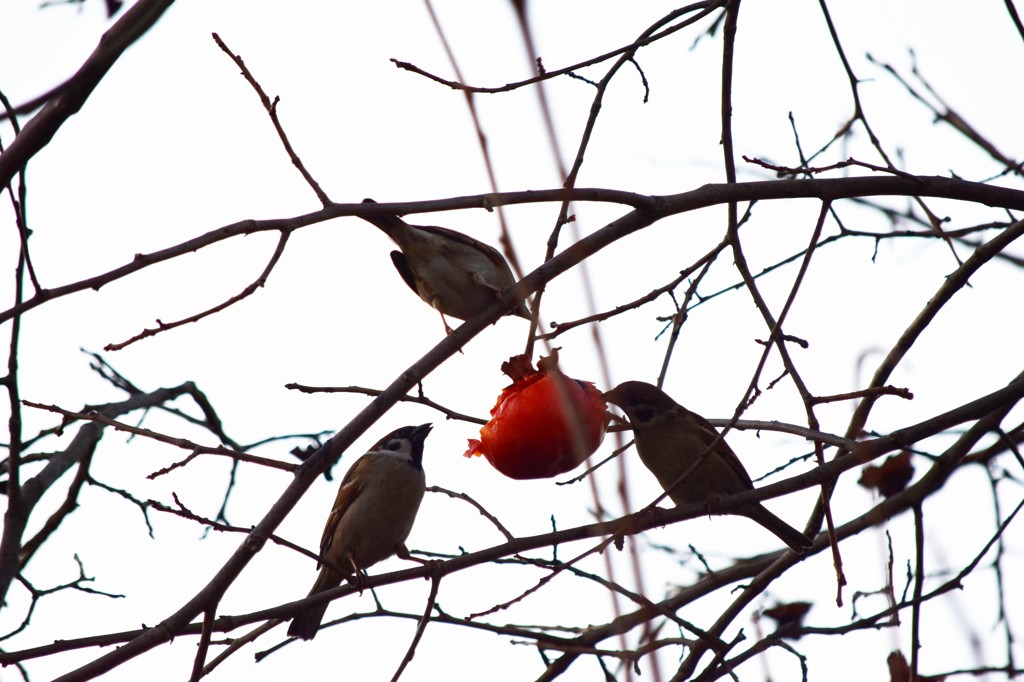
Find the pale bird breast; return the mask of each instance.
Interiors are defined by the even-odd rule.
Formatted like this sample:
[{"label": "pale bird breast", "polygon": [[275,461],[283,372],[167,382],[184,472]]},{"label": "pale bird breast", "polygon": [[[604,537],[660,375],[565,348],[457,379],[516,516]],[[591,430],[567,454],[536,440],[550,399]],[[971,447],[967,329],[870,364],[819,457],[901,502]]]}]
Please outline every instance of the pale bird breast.
[{"label": "pale bird breast", "polygon": [[422,470],[416,469],[406,462],[384,455],[367,455],[374,458],[373,466],[363,469],[360,493],[341,517],[334,531],[331,553],[337,556],[351,556],[361,568],[366,568],[394,554],[396,549],[409,535],[425,491],[425,478]]}]

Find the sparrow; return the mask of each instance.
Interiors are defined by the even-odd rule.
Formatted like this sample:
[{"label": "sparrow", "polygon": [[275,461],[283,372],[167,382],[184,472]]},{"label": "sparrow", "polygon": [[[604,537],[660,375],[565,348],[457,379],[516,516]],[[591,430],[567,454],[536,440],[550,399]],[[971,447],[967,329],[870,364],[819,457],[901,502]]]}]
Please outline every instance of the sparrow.
[{"label": "sparrow", "polygon": [[[353,575],[360,580],[365,569],[393,555],[410,558],[404,543],[411,530],[425,491],[425,477],[422,465],[424,441],[432,428],[431,424],[401,427],[383,438],[353,464],[344,477],[323,531],[320,548],[321,563],[318,567],[320,572],[308,596],[338,587],[343,579]],[[307,640],[315,637],[329,602],[324,602],[310,607],[293,618],[287,635]]]},{"label": "sparrow", "polygon": [[[377,214],[360,217],[379,228],[399,246],[400,251],[391,251],[391,259],[402,278],[420,298],[439,312],[447,333],[452,331],[446,320],[445,315],[464,320],[470,318],[515,283],[515,278],[506,260],[496,249],[462,233],[444,227],[411,225],[406,223],[397,216]],[[524,302],[507,312],[529,320],[530,313]],[[370,199],[364,199],[363,203],[377,203]]]},{"label": "sparrow", "polygon": [[[752,480],[737,456],[711,424],[701,416],[684,408],[657,387],[644,382],[628,381],[605,393],[605,400],[622,408],[633,429],[636,448],[643,463],[654,475],[676,505],[691,503],[704,503],[710,506],[718,496],[753,490]],[[782,520],[758,502],[733,512],[752,519],[776,535],[797,553],[804,553],[813,543],[808,537]],[[680,482],[681,477],[703,456],[701,463]],[[717,438],[717,442],[709,454],[703,455]]]}]

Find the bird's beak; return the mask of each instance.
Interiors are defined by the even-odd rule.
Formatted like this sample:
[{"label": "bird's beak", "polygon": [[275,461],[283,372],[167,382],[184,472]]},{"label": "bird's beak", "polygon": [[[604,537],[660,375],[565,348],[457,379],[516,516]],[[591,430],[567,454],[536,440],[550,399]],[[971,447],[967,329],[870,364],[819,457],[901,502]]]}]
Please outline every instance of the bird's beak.
[{"label": "bird's beak", "polygon": [[421,441],[423,441],[426,437],[432,430],[432,423],[427,423],[415,427],[411,435],[412,438]]}]

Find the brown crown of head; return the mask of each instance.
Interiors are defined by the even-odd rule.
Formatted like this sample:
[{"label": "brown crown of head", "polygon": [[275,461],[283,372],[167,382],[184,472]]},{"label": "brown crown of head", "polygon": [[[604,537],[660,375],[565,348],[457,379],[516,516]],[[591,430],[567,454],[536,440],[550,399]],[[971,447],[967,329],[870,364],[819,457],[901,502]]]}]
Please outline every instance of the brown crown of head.
[{"label": "brown crown of head", "polygon": [[637,381],[628,381],[603,394],[605,400],[620,407],[634,425],[647,423],[660,414],[665,414],[683,409],[671,397],[655,386],[648,383]]}]

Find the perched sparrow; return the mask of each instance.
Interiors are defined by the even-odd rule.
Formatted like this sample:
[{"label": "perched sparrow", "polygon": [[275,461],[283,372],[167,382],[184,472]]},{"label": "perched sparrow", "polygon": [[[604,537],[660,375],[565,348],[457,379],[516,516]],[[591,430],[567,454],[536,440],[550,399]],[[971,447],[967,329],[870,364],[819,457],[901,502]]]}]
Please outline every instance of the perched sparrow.
[{"label": "perched sparrow", "polygon": [[[723,439],[719,439],[712,452],[704,456],[699,466],[680,483],[679,480],[697,461],[719,435],[716,429],[703,418],[679,405],[657,387],[643,382],[628,381],[604,394],[604,398],[622,409],[632,425],[637,450],[643,463],[656,477],[675,504],[698,503],[711,504],[717,496],[737,493],[753,489],[751,478],[736,455]],[[750,518],[775,534],[796,552],[802,553],[813,544],[808,537],[786,523],[758,502],[735,512]]]},{"label": "perched sparrow", "polygon": [[[402,250],[390,252],[392,260],[401,277],[419,297],[440,312],[447,332],[452,332],[444,315],[464,320],[470,318],[515,283],[515,279],[504,257],[495,249],[462,233],[442,227],[409,225],[394,215],[368,215],[362,217],[386,233]],[[531,315],[523,302],[508,313],[529,319]],[[376,203],[371,199],[364,199],[363,203]]]},{"label": "perched sparrow", "polygon": [[[321,541],[321,557],[324,562],[309,596],[337,587],[343,579],[355,573],[359,576],[363,570],[395,554],[403,558],[410,556],[404,544],[411,530],[425,490],[425,479],[422,463],[424,441],[431,429],[431,424],[399,428],[381,440],[355,462],[345,475],[324,529]],[[288,635],[311,640],[316,634],[329,602],[323,602],[295,616],[288,630]]]}]

